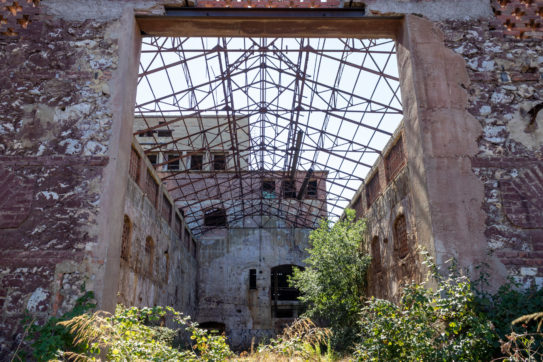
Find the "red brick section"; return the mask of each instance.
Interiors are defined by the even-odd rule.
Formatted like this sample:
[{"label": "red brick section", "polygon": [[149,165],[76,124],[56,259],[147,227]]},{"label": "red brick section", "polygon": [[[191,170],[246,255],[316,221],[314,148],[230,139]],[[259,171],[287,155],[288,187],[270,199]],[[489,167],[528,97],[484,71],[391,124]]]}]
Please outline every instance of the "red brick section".
[{"label": "red brick section", "polygon": [[387,184],[393,179],[406,163],[405,153],[404,152],[403,141],[402,137],[400,137],[385,157],[385,164],[386,176]]},{"label": "red brick section", "polygon": [[17,36],[22,31],[28,28],[37,17],[39,13],[39,4],[40,0],[20,0],[16,1],[8,0],[0,0],[0,35],[7,36]]},{"label": "red brick section", "polygon": [[199,0],[196,5],[197,7],[214,8],[338,8],[341,4],[341,0]]},{"label": "red brick section", "polygon": [[521,169],[518,176],[510,180],[504,180],[500,181],[500,189],[502,194],[504,209],[508,218],[514,225],[528,229],[543,228],[543,165],[538,165],[533,167]]},{"label": "red brick section", "polygon": [[137,183],[139,182],[140,166],[141,162],[141,158],[137,151],[133,148],[131,150],[129,169],[129,173],[132,179]]},{"label": "red brick section", "polygon": [[366,192],[368,207],[369,208],[373,202],[377,199],[380,193],[381,189],[379,179],[379,172],[376,172],[374,175],[366,185]]},{"label": "red brick section", "polygon": [[0,229],[9,228],[17,228],[28,216],[31,210],[32,200],[34,195],[35,181],[28,178],[18,177],[13,173],[6,169],[0,168]]},{"label": "red brick section", "polygon": [[496,18],[496,29],[506,36],[513,36],[519,38],[539,38],[543,39],[543,0],[492,0],[492,5]]},{"label": "red brick section", "polygon": [[399,215],[394,224],[394,233],[395,241],[394,248],[399,258],[402,259],[408,254],[409,250],[409,246],[407,234],[407,230],[406,219],[404,215]]}]

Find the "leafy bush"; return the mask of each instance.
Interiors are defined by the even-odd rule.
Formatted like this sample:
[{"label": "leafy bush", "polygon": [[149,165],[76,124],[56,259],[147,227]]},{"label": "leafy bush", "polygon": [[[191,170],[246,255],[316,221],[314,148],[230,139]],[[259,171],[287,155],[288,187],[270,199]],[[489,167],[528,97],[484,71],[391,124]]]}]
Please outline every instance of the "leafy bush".
[{"label": "leafy bush", "polygon": [[[60,317],[53,317],[49,319],[42,325],[36,324],[30,315],[25,316],[23,323],[28,326],[28,333],[25,339],[29,342],[33,359],[39,361],[48,361],[56,356],[57,350],[72,350],[78,352],[82,352],[83,348],[74,345],[73,336],[69,333],[68,329],[58,322],[66,321],[83,314],[97,306],[93,303],[94,293],[89,291],[79,298],[77,300],[73,309]],[[20,352],[13,360],[26,360],[25,352]]]},{"label": "leafy bush", "polygon": [[437,272],[437,268],[427,259],[430,269],[429,277],[434,278],[438,286],[437,290],[433,290],[422,284],[411,284],[404,287],[399,304],[373,298],[368,301],[361,314],[362,339],[355,352],[359,360],[412,360],[435,361],[470,360],[487,360],[494,335],[491,328],[491,324],[486,317],[475,309],[475,295],[469,280],[452,269],[448,277],[443,277]]},{"label": "leafy bush", "polygon": [[[182,315],[169,307],[138,308],[134,307],[128,308],[118,305],[115,316],[103,311],[99,311],[92,314],[84,314],[59,324],[67,328],[74,337],[74,343],[78,349],[83,349],[83,352],[67,351],[59,353],[60,357],[85,361],[97,359],[100,355],[105,355],[108,361],[144,360],[153,360],[222,361],[232,355],[224,336],[213,335],[202,329],[198,328],[197,323],[190,322],[190,318]],[[185,326],[188,331],[192,333],[191,340],[195,341],[192,350],[182,351],[173,347],[172,343],[177,331],[158,325],[158,321],[163,321],[167,313],[179,324]]]},{"label": "leafy bush", "polygon": [[329,327],[333,331],[332,342],[335,349],[344,349],[352,345],[358,330],[358,314],[363,304],[362,300],[365,291],[366,275],[371,258],[361,250],[365,225],[364,220],[355,221],[355,212],[351,209],[345,210],[346,217],[331,226],[329,222],[323,221],[318,229],[312,231],[309,237],[310,248],[308,249],[309,257],[305,260],[306,266],[305,270],[296,269],[291,280],[291,284],[299,289],[302,295],[300,299],[308,307],[304,315]]},{"label": "leafy bush", "polygon": [[331,333],[329,329],[317,327],[309,318],[302,318],[295,321],[284,329],[282,334],[276,338],[271,340],[269,344],[259,347],[258,352],[258,356],[252,356],[254,359],[261,360],[257,357],[262,357],[267,355],[276,356],[282,356],[290,359],[295,358],[300,358],[304,360],[322,360],[322,346],[327,346],[326,358],[331,359],[330,355],[331,351],[329,341]]},{"label": "leafy bush", "polygon": [[534,285],[527,289],[522,289],[521,285],[511,278],[494,293],[486,292],[488,275],[486,271],[486,266],[482,264],[480,276],[475,282],[476,300],[477,308],[488,317],[495,327],[495,331],[497,335],[493,342],[493,357],[499,357],[503,352],[502,344],[507,342],[511,336],[516,336],[520,344],[520,337],[528,333],[533,339],[532,348],[537,349],[543,349],[543,337],[537,333],[537,327],[535,323],[529,324],[511,324],[518,316],[536,313],[540,311],[543,305],[543,288],[538,290]]}]

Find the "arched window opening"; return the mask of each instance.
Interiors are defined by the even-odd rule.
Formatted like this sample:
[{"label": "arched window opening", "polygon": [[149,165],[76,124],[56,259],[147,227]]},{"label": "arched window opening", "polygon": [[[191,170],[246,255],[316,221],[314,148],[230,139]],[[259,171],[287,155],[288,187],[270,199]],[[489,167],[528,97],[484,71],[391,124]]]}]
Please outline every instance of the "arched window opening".
[{"label": "arched window opening", "polygon": [[153,266],[154,262],[155,244],[152,238],[153,237],[148,236],[146,239],[145,246],[145,254],[147,262],[149,275],[150,274],[152,274],[154,265]]},{"label": "arched window opening", "polygon": [[126,260],[124,261],[129,261],[131,241],[132,224],[128,216],[126,214],[124,217],[122,236],[121,251],[121,259]]},{"label": "arched window opening", "polygon": [[395,249],[394,247],[396,253],[401,260],[406,257],[409,251],[409,245],[408,240],[406,220],[404,215],[399,215],[396,219],[394,223]]},{"label": "arched window opening", "polygon": [[227,221],[226,212],[224,209],[220,208],[213,208],[215,209],[210,209],[204,212],[204,224],[205,226],[216,227],[226,227],[227,225]]},{"label": "arched window opening", "polygon": [[374,236],[372,240],[371,246],[371,250],[372,262],[374,269],[375,272],[380,272],[382,267],[381,258],[379,236]]},{"label": "arched window opening", "polygon": [[275,318],[294,318],[301,314],[301,305],[298,300],[300,293],[297,288],[290,286],[288,279],[293,273],[293,268],[296,267],[302,270],[305,268],[294,265],[281,265],[271,268],[271,287],[272,309],[272,316]]},{"label": "arched window opening", "polygon": [[199,328],[207,330],[210,333],[214,335],[220,335],[224,334],[226,329],[224,323],[212,321],[208,321],[208,322],[199,323]]}]

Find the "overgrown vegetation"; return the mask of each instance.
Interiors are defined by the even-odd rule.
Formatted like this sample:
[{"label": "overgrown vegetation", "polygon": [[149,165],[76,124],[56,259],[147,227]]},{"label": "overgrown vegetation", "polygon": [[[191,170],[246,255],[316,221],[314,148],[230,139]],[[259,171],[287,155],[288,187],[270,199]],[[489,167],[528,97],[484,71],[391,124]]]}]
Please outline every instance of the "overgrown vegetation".
[{"label": "overgrown vegetation", "polygon": [[397,305],[387,300],[370,299],[362,310],[360,323],[362,329],[361,340],[356,349],[355,355],[361,360],[386,360],[457,361],[461,360],[482,361],[489,359],[494,335],[491,324],[487,317],[475,309],[475,294],[468,279],[458,274],[454,265],[450,268],[449,277],[442,277],[430,259],[425,259],[430,271],[428,277],[436,281],[439,288],[433,290],[421,283],[408,284],[403,289],[400,301]]},{"label": "overgrown vegetation", "polygon": [[299,289],[302,295],[300,299],[307,307],[305,316],[319,322],[319,324],[330,328],[332,332],[332,344],[335,349],[343,350],[354,344],[359,328],[359,313],[363,305],[363,299],[365,292],[367,270],[372,259],[364,252],[362,247],[365,224],[363,220],[355,221],[355,211],[349,208],[345,212],[345,218],[332,225],[328,221],[323,221],[318,229],[312,231],[309,237],[310,248],[308,249],[309,257],[304,261],[306,265],[304,270],[296,269],[291,280],[292,285]]},{"label": "overgrown vegetation", "polygon": [[[85,292],[82,297],[78,298],[73,309],[60,317],[53,317],[49,319],[42,325],[37,324],[33,318],[29,315],[25,316],[23,323],[26,327],[27,332],[26,339],[29,343],[33,359],[39,361],[48,361],[55,358],[58,350],[70,350],[76,352],[83,352],[83,348],[74,344],[73,337],[66,327],[64,327],[61,323],[83,314],[97,306],[93,303],[94,297],[93,292]],[[23,361],[28,358],[27,353],[23,350],[14,357],[14,361]]]},{"label": "overgrown vegetation", "polygon": [[[93,295],[89,292],[78,300],[74,309],[60,318],[52,318],[40,327],[27,317],[27,335],[35,360],[46,361],[54,358],[73,361],[219,361],[230,360],[257,361],[335,361],[339,359],[366,361],[480,361],[501,360],[518,362],[543,360],[543,289],[522,289],[512,279],[493,294],[486,292],[488,276],[483,269],[478,280],[472,282],[460,272],[452,260],[447,275],[441,275],[432,260],[425,254],[428,277],[424,283],[412,283],[403,287],[398,303],[365,297],[366,273],[371,260],[365,252],[362,238],[365,229],[364,222],[354,220],[354,210],[347,210],[345,218],[333,225],[326,222],[310,234],[310,248],[305,271],[296,270],[290,282],[302,292],[301,300],[308,306],[304,316],[285,329],[282,334],[266,343],[236,357],[228,346],[226,337],[201,329],[187,317],[168,307],[140,308],[118,306],[115,315],[102,311],[91,313]],[[183,328],[191,338],[180,338]],[[27,360],[20,353],[19,360]]]}]

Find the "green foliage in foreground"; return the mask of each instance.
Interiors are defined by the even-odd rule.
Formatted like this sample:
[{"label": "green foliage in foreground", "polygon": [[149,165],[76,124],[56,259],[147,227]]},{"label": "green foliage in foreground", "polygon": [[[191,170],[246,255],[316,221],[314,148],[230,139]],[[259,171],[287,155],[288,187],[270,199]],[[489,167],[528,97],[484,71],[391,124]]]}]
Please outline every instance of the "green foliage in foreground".
[{"label": "green foliage in foreground", "polygon": [[[86,313],[62,323],[74,337],[74,344],[84,350],[81,354],[70,351],[58,352],[59,357],[89,361],[95,361],[105,354],[107,361],[126,361],[133,360],[166,361],[173,360],[182,361],[223,361],[233,354],[226,343],[226,337],[219,335],[214,335],[205,330],[198,328],[197,323],[190,322],[190,317],[186,317],[169,307],[138,308],[134,307],[128,308],[118,306],[115,315],[100,311],[93,314]],[[172,346],[174,338],[178,331],[159,325],[167,316],[191,333],[192,348],[187,350],[180,350]]]},{"label": "green foliage in foreground", "polygon": [[305,316],[329,326],[333,334],[332,339],[332,345],[337,349],[344,349],[352,345],[355,339],[358,326],[359,312],[363,305],[367,270],[371,260],[369,256],[361,251],[365,224],[363,220],[355,221],[355,212],[351,209],[345,210],[346,217],[331,226],[329,222],[323,221],[318,229],[312,231],[309,237],[310,248],[307,250],[310,256],[305,260],[306,266],[305,270],[295,269],[291,282],[303,294],[299,299],[307,305]]},{"label": "green foliage in foreground", "polygon": [[431,275],[437,282],[437,290],[430,289],[421,284],[411,284],[404,287],[399,305],[384,300],[370,299],[362,310],[360,324],[362,329],[361,338],[355,354],[359,360],[384,361],[392,360],[449,361],[457,361],[461,360],[480,361],[489,360],[493,340],[496,338],[489,320],[484,314],[478,313],[475,307],[475,295],[468,278],[458,275],[453,267],[448,277],[442,277],[428,258],[426,262],[430,267]]},{"label": "green foliage in foreground", "polygon": [[[56,356],[57,350],[71,350],[82,353],[83,349],[73,344],[73,338],[66,327],[59,324],[59,322],[67,321],[88,311],[96,307],[93,302],[94,296],[93,292],[87,292],[77,300],[73,309],[60,317],[53,317],[49,319],[42,325],[35,323],[33,319],[28,315],[23,319],[23,324],[27,326],[27,333],[26,338],[32,350],[32,356],[35,361],[48,361]],[[24,352],[19,352],[14,359],[16,361],[22,361],[27,359]]]}]

